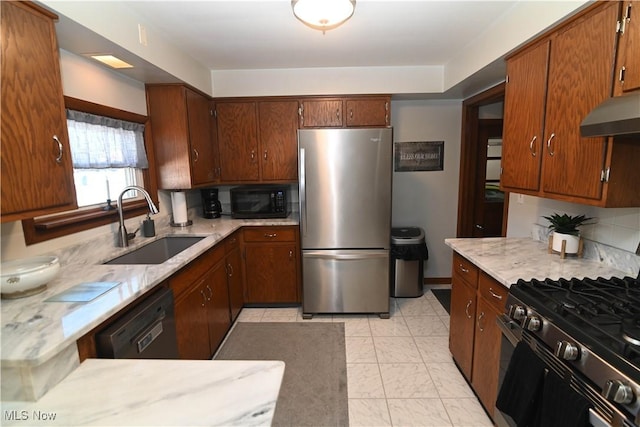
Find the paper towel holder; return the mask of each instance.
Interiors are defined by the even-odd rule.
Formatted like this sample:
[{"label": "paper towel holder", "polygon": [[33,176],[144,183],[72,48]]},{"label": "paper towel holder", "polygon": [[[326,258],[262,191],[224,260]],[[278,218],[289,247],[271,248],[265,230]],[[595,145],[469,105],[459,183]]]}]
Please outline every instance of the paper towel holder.
[{"label": "paper towel holder", "polygon": [[172,191],[171,194],[172,214],[172,218],[170,222],[170,226],[175,227],[184,227],[192,225],[193,221],[188,219],[188,214],[186,200],[186,194],[182,191]]}]

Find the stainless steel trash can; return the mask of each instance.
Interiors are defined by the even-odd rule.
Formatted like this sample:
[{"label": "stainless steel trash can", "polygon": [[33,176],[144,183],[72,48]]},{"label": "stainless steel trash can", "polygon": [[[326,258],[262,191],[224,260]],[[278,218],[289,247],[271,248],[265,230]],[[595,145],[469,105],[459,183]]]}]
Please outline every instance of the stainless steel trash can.
[{"label": "stainless steel trash can", "polygon": [[420,227],[398,227],[391,230],[390,273],[390,282],[391,286],[390,295],[393,297],[420,297],[423,293],[424,261],[428,259],[428,252],[425,241],[425,233]]}]

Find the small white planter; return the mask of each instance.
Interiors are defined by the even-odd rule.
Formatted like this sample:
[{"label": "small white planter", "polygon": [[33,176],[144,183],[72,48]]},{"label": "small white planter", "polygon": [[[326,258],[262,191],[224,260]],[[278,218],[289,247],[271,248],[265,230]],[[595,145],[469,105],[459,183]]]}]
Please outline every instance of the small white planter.
[{"label": "small white planter", "polygon": [[564,253],[569,254],[577,254],[579,251],[579,247],[580,237],[575,235],[560,233],[553,231],[553,240],[552,249],[557,252],[562,252],[562,245],[563,241],[566,241],[566,244]]}]

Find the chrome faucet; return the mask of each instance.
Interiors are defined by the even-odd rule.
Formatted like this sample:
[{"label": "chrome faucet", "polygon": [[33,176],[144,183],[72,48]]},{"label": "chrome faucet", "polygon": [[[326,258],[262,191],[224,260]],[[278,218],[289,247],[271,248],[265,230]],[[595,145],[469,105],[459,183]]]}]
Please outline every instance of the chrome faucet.
[{"label": "chrome faucet", "polygon": [[159,211],[155,204],[153,202],[148,192],[143,188],[139,186],[126,186],[122,191],[118,197],[118,203],[119,227],[118,234],[116,242],[116,247],[128,247],[129,243],[129,236],[126,230],[124,223],[123,211],[122,206],[122,198],[124,194],[128,191],[132,190],[136,190],[143,194],[148,204],[150,213],[153,214],[157,214]]}]

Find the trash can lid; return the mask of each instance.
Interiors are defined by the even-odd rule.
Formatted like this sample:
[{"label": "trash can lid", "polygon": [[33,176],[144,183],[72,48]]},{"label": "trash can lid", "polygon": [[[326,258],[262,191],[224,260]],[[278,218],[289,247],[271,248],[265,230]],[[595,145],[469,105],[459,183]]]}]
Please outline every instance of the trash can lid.
[{"label": "trash can lid", "polygon": [[391,239],[392,243],[397,244],[404,245],[422,243],[425,237],[424,231],[418,227],[395,227],[391,229]]}]

